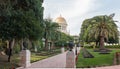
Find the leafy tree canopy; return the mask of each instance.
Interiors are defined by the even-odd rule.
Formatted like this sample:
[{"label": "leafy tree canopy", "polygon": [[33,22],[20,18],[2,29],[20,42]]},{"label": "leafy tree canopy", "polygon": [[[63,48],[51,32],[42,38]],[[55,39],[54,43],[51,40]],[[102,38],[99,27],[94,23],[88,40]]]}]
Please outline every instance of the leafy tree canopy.
[{"label": "leafy tree canopy", "polygon": [[3,39],[7,40],[15,38],[17,39],[26,38],[34,40],[38,39],[40,37],[42,29],[41,28],[43,27],[41,27],[43,20],[43,13],[42,0],[1,0],[0,5],[0,37]]}]

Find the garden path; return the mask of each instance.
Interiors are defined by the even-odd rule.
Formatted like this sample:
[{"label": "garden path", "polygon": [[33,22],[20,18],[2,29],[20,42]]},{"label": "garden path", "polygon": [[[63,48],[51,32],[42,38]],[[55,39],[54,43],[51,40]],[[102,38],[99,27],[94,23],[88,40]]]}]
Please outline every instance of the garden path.
[{"label": "garden path", "polygon": [[66,52],[65,51],[64,53],[51,57],[47,59],[46,59],[33,63],[32,64],[29,68],[65,68],[66,62]]},{"label": "garden path", "polygon": [[66,62],[66,52],[63,53],[58,55],[45,59],[32,63],[30,67],[26,68],[16,68],[19,69],[28,69],[41,68],[41,69],[46,68],[65,68]]}]

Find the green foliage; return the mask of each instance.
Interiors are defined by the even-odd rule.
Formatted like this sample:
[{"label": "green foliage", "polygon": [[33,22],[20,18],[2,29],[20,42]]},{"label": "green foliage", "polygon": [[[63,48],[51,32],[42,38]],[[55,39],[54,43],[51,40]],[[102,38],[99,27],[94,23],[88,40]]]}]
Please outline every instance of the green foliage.
[{"label": "green foliage", "polygon": [[41,24],[43,20],[43,13],[42,0],[13,0],[15,1],[8,0],[4,0],[6,1],[2,1],[0,4],[0,9],[3,9],[1,10],[0,10],[1,14],[0,12],[0,31],[1,29],[0,33],[0,37],[3,39],[7,40],[15,38],[18,39],[24,38],[28,38],[34,40],[38,39],[40,37],[40,33],[42,35],[40,31],[43,31],[39,28],[41,28]]},{"label": "green foliage", "polygon": [[[110,46],[105,46],[105,48],[116,49],[120,49],[120,45],[108,45]],[[93,49],[93,46],[84,46],[84,48],[91,49]],[[99,48],[99,46],[95,46],[95,48]]]},{"label": "green foliage", "polygon": [[109,40],[105,42],[109,43],[119,43],[119,41],[118,37],[115,37],[115,39],[111,37],[108,39]]},{"label": "green foliage", "polygon": [[81,52],[84,58],[94,58],[94,57],[87,49],[83,48],[82,47]]},{"label": "green foliage", "polygon": [[44,32],[44,36],[43,36],[45,39],[45,47],[47,50],[48,46],[48,41],[52,42],[53,43],[57,40],[58,40],[59,35],[58,32],[59,25],[56,23],[51,21],[53,20],[50,19],[45,19],[44,22],[44,30],[43,28]]},{"label": "green foliage", "polygon": [[63,41],[72,41],[73,39],[73,37],[64,33],[61,33],[61,35],[60,39]]},{"label": "green foliage", "polygon": [[52,40],[56,40],[58,36],[58,33],[57,35],[59,26],[57,23],[51,21],[53,20],[49,19],[45,19],[44,22],[45,25],[43,31],[44,29],[44,37],[47,39]]},{"label": "green foliage", "polygon": [[40,40],[30,42],[32,43],[32,47],[30,47],[30,49],[32,52],[36,52],[35,51],[36,48],[38,53],[40,51],[43,49],[43,41],[39,39]]},{"label": "green foliage", "polygon": [[120,45],[112,45],[108,46],[105,46],[105,48],[116,49],[120,49]]},{"label": "green foliage", "polygon": [[[43,37],[40,37],[44,34],[40,32],[42,32],[43,20],[43,9],[42,4],[43,0],[1,0],[0,3],[0,39],[9,41],[9,47],[8,49],[9,53],[9,57],[11,57],[12,47],[13,44],[11,43],[15,40],[13,39],[18,40],[25,39],[34,40],[38,40],[38,39]],[[8,61],[10,61],[10,58],[8,58]],[[17,47],[16,49],[18,49]]]},{"label": "green foliage", "polygon": [[73,37],[64,33],[60,32],[60,36],[58,41],[56,41],[55,46],[67,46],[67,42],[72,41],[73,41]]},{"label": "green foliage", "polygon": [[[117,26],[114,22],[114,20],[110,17],[106,15],[102,15],[100,16],[96,16],[90,19],[85,20],[82,25],[81,32],[83,34],[80,34],[80,37],[83,37],[80,39],[86,42],[96,42],[97,45],[99,43],[101,51],[103,48],[104,50],[104,42],[108,42],[111,38],[118,41],[118,31]],[[87,26],[85,25],[88,24]]]},{"label": "green foliage", "polygon": [[[115,24],[113,19],[106,15],[102,15],[100,16],[96,16],[92,18],[84,20],[81,28],[80,39],[86,42],[91,42],[100,41],[101,36],[100,38],[101,35],[102,37],[104,33],[104,37],[106,41],[106,42],[111,41],[115,41],[115,39],[117,43],[118,39],[118,32],[116,24]],[[113,40],[111,40],[112,37]]]},{"label": "green foliage", "polygon": [[[92,49],[95,47],[92,46],[84,46],[84,48],[91,49]],[[97,48],[99,48],[99,46],[95,46],[96,49]]]},{"label": "green foliage", "polygon": [[41,56],[37,55],[34,53],[32,53],[31,59],[31,63],[44,59],[49,57],[47,55],[45,56]]},{"label": "green foliage", "polygon": [[16,43],[13,49],[13,53],[15,54],[19,54],[20,50],[20,46],[17,42],[17,45]]},{"label": "green foliage", "polygon": [[0,38],[0,51],[5,51],[6,47],[6,42],[1,40]]},{"label": "green foliage", "polygon": [[65,41],[59,41],[55,43],[55,46],[63,47],[61,46],[67,46],[67,42]]}]

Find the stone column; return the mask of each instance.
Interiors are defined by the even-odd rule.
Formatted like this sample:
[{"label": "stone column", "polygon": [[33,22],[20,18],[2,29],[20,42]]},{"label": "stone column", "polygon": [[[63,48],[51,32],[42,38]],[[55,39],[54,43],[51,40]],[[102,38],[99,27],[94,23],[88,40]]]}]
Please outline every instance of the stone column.
[{"label": "stone column", "polygon": [[64,47],[62,47],[61,50],[62,53],[66,52],[65,51]]},{"label": "stone column", "polygon": [[31,54],[29,50],[22,50],[20,53],[20,66],[24,67],[25,68],[30,66],[31,65],[30,62],[30,56]]},{"label": "stone column", "polygon": [[75,68],[75,55],[73,51],[68,51],[66,54],[66,68]]}]

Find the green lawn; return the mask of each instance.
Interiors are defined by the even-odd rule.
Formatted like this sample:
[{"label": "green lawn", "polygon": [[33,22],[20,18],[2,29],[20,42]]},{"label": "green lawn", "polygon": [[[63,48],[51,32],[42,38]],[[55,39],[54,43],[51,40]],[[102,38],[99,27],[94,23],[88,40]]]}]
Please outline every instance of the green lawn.
[{"label": "green lawn", "polygon": [[31,63],[44,59],[50,57],[46,55],[47,56],[41,56],[37,55],[34,53],[32,53],[31,58]]},{"label": "green lawn", "polygon": [[115,51],[116,52],[120,52],[120,49],[111,49],[113,50],[109,53],[111,54],[99,54],[99,52],[93,52],[93,49],[86,49],[91,53],[92,53],[93,56],[94,54],[94,58],[83,58],[82,54],[80,53],[78,57],[78,62],[77,60],[76,67],[79,68],[86,68],[93,67],[104,66],[108,66],[113,65],[113,60]]}]

